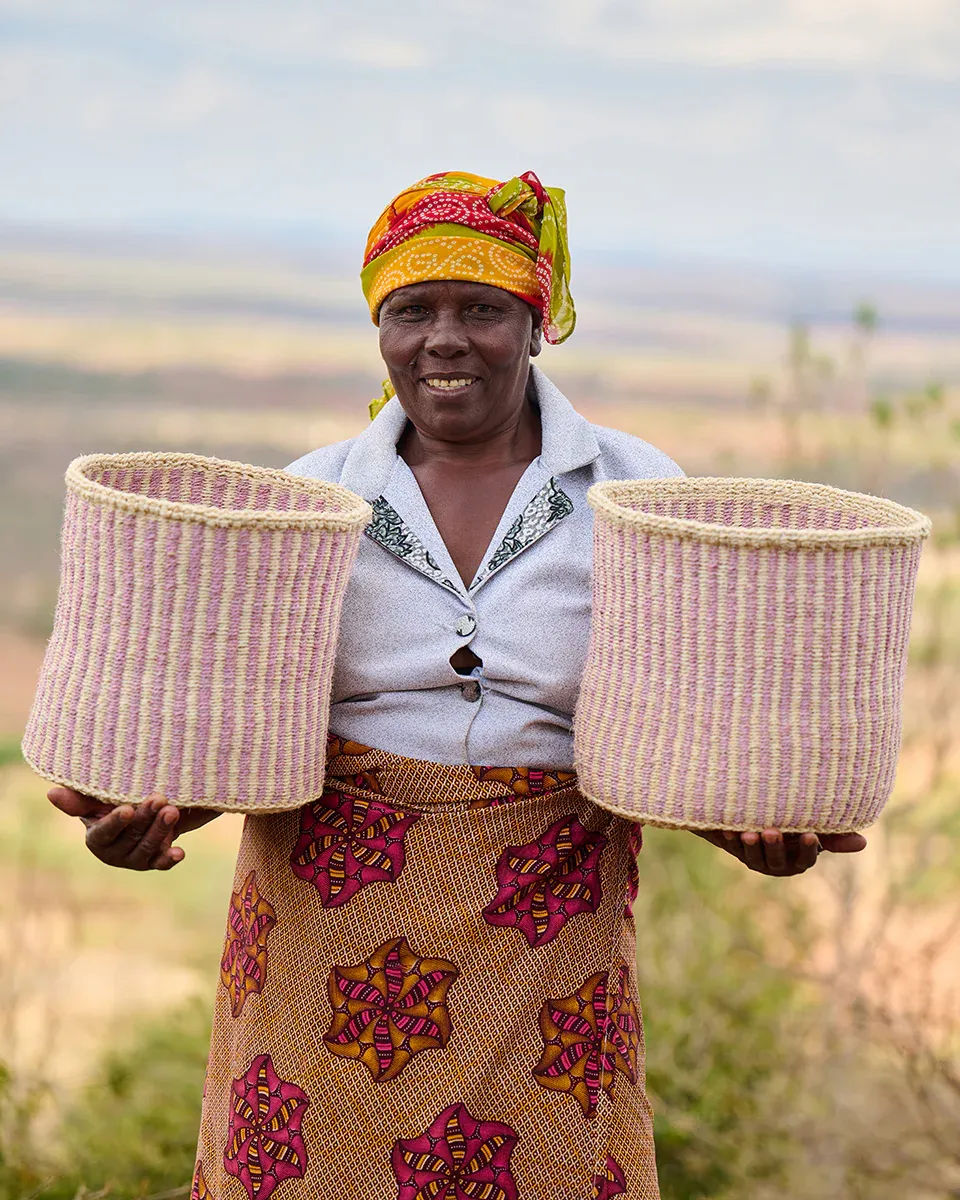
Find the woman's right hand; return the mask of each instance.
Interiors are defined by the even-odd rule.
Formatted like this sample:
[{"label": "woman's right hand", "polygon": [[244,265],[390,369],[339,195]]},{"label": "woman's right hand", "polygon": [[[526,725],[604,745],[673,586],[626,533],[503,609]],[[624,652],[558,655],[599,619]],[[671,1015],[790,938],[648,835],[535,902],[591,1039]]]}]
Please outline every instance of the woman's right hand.
[{"label": "woman's right hand", "polygon": [[134,870],[169,870],[184,858],[183,848],[171,845],[179,834],[200,827],[219,815],[217,811],[205,809],[178,809],[159,794],[152,795],[136,806],[130,804],[112,805],[62,786],[50,788],[47,795],[53,805],[68,815],[79,818],[86,828],[86,845],[95,856],[108,865]]}]

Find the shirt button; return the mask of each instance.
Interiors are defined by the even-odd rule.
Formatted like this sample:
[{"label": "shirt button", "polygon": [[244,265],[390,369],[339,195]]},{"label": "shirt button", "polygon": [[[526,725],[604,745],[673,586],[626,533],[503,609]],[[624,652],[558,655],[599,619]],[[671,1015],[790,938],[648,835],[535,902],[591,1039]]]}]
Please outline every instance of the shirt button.
[{"label": "shirt button", "polygon": [[469,702],[475,702],[479,700],[481,696],[481,686],[475,681],[469,681],[460,686],[463,699]]},{"label": "shirt button", "polygon": [[475,631],[477,623],[473,615],[469,614],[465,614],[459,619],[455,628],[456,633],[462,637],[468,637]]}]

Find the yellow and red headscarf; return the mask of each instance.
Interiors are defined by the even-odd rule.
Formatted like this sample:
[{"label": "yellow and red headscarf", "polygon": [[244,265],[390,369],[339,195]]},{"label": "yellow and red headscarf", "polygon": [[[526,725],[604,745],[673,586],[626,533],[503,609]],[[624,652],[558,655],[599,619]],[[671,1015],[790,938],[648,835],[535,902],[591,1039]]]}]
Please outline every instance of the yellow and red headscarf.
[{"label": "yellow and red headscarf", "polygon": [[575,311],[569,288],[569,266],[564,191],[543,186],[532,171],[502,182],[462,172],[432,174],[403,191],[386,207],[369,234],[360,281],[375,325],[383,299],[396,288],[429,280],[464,280],[497,286],[525,300],[541,313],[544,336],[549,343],[563,342],[575,328]]}]

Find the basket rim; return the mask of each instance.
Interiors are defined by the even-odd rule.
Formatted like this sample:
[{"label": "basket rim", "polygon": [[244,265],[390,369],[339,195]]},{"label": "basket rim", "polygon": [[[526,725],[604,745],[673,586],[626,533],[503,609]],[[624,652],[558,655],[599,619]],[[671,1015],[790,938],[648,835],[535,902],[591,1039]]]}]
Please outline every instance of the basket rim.
[{"label": "basket rim", "polygon": [[[720,819],[710,820],[680,819],[669,818],[653,809],[634,808],[619,804],[578,783],[580,793],[606,811],[629,819],[642,825],[668,829],[681,829],[697,831],[727,830],[732,832],[761,831],[759,824],[725,823]],[[881,805],[877,810],[858,822],[827,820],[817,823],[790,824],[784,823],[775,826],[783,833],[816,832],[826,834],[858,832],[869,827],[878,821],[885,806]]]},{"label": "basket rim", "polygon": [[[341,484],[292,474],[283,470],[186,452],[133,451],[121,453],[91,453],[75,457],[66,468],[65,479],[68,490],[89,503],[135,514],[150,515],[172,520],[229,528],[326,530],[332,532],[349,532],[364,528],[372,518],[372,508],[365,500]],[[91,478],[87,473],[94,465],[105,467],[173,468],[179,466],[199,467],[255,481],[282,483],[317,497],[337,500],[343,507],[343,512],[323,513],[289,510],[221,508],[189,501],[169,500],[126,491]]]},{"label": "basket rim", "polygon": [[[697,541],[728,545],[781,547],[785,549],[820,548],[844,549],[883,544],[911,544],[924,540],[931,532],[932,522],[925,514],[887,498],[807,481],[745,477],[702,476],[600,481],[589,488],[586,496],[591,507],[608,522],[643,531]],[[877,522],[857,529],[786,529],[779,527],[739,527],[639,511],[622,502],[627,496],[654,496],[669,494],[716,494],[717,498],[757,497],[768,501],[820,501],[839,506]]]},{"label": "basket rim", "polygon": [[[49,783],[67,788],[119,806],[128,805],[135,807],[145,801],[147,797],[137,800],[132,799],[126,794],[118,791],[91,786],[89,782],[85,783],[51,771],[37,763],[25,747],[25,738],[21,743],[21,755],[26,765],[40,778]],[[183,809],[198,808],[215,808],[217,812],[263,814],[293,811],[313,802],[318,796],[296,797],[281,804],[231,803],[227,801],[218,802],[188,803],[181,799],[172,799],[167,802]]]}]

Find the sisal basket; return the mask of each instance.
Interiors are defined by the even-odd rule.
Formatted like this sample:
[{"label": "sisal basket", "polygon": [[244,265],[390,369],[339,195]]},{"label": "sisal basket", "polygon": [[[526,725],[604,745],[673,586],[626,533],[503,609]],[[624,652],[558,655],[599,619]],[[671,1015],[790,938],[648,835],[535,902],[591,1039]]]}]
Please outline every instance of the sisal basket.
[{"label": "sisal basket", "polygon": [[78,457],[66,471],[67,497],[62,536],[61,582],[53,629],[22,747],[27,762],[44,778],[107,801],[136,803],[156,791],[176,805],[252,812],[296,808],[322,793],[330,687],[342,599],[359,540],[372,511],[362,499],[338,485],[295,477],[284,472],[186,454],[132,453]]},{"label": "sisal basket", "polygon": [[646,823],[668,827],[846,832],[874,822],[892,790],[900,742],[902,687],[917,565],[931,523],[922,514],[885,499],[802,482],[754,479],[672,478],[598,483],[587,494],[595,511],[593,617],[590,647],[574,722],[575,758],[581,789],[601,806]]}]

